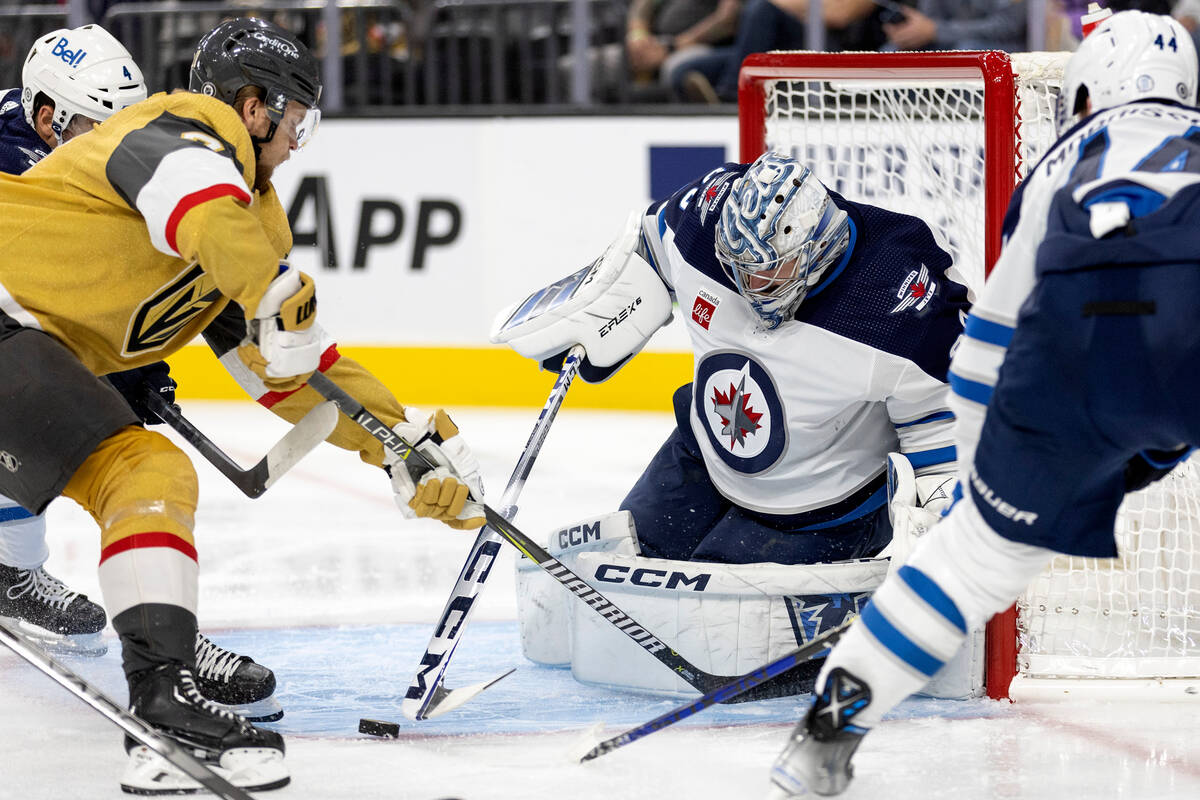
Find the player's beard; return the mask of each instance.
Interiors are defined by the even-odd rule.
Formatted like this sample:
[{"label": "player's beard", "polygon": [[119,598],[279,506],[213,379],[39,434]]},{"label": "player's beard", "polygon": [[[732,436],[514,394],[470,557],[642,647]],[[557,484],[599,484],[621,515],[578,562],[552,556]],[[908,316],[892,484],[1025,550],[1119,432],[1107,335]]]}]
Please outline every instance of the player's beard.
[{"label": "player's beard", "polygon": [[261,194],[269,188],[275,167],[270,165],[260,164],[257,165],[254,189]]}]

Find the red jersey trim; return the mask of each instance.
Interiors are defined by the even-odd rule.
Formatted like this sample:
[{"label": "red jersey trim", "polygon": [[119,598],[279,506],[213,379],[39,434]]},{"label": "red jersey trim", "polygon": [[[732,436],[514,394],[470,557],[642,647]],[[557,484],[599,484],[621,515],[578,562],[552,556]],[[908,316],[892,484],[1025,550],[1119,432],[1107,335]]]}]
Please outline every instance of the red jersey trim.
[{"label": "red jersey trim", "polygon": [[[318,371],[324,373],[341,357],[334,344],[329,346],[322,354],[319,362]],[[274,405],[295,393],[298,389],[285,392],[268,392],[259,397],[257,401],[266,408],[270,408]]]},{"label": "red jersey trim", "polygon": [[252,199],[246,189],[232,184],[217,184],[184,196],[176,205],[168,218],[165,231],[165,238],[171,249],[178,253],[176,241],[177,227],[186,213],[202,203],[224,196],[231,196],[247,204],[251,203]]}]

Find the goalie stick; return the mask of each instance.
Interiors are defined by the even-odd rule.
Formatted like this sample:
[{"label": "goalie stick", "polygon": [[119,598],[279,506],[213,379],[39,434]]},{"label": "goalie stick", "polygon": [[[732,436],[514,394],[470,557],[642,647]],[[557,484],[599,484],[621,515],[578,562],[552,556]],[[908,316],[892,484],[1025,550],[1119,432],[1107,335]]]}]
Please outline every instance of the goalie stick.
[{"label": "goalie stick", "polygon": [[253,800],[253,796],[231,783],[197,760],[173,741],[161,735],[137,716],[126,710],[79,675],[0,622],[0,642],[83,701],[134,739],[162,757],[214,794],[226,800]]},{"label": "goalie stick", "polygon": [[326,438],[336,426],[338,417],[335,405],[328,402],[322,403],[312,409],[293,426],[268,452],[259,462],[249,469],[243,469],[203,433],[184,417],[178,406],[168,402],[157,393],[152,391],[146,394],[148,405],[156,413],[249,498],[258,498],[277,480]]},{"label": "goalie stick", "polygon": [[725,685],[688,704],[679,707],[643,724],[595,745],[579,759],[581,763],[598,757],[689,717],[715,704],[729,701],[812,659],[837,642],[855,618],[850,618],[833,628],[819,634],[803,646],[751,672],[734,679]]},{"label": "goalie stick", "polygon": [[[491,571],[503,540],[486,525],[477,536],[401,705],[402,713],[410,720],[430,719],[457,708],[513,671],[508,671],[485,682],[455,689],[446,689],[442,684],[445,672],[474,606],[475,601]],[[517,511],[517,500],[584,356],[584,347],[577,345],[570,350],[513,471],[501,499],[500,516],[511,520]]]},{"label": "goalie stick", "polygon": [[[729,682],[731,677],[712,674],[697,667],[662,641],[619,608],[488,505],[483,503],[486,524],[607,621],[619,629],[657,660],[702,694],[716,690]],[[343,413],[369,433],[403,461],[417,483],[423,474],[433,468],[433,464],[423,455],[325,375],[314,372],[308,384],[325,398],[334,401]],[[755,685],[754,690],[736,696],[737,702],[795,692],[786,682],[787,674],[781,674]]]}]

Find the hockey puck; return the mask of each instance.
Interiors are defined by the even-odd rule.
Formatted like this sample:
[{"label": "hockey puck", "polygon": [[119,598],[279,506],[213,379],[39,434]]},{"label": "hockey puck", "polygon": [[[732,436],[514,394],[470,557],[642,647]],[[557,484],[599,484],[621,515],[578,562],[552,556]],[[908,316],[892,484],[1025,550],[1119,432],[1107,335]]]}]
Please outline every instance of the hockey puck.
[{"label": "hockey puck", "polygon": [[397,738],[399,734],[399,725],[396,723],[364,718],[360,718],[358,729],[360,733],[386,738]]}]

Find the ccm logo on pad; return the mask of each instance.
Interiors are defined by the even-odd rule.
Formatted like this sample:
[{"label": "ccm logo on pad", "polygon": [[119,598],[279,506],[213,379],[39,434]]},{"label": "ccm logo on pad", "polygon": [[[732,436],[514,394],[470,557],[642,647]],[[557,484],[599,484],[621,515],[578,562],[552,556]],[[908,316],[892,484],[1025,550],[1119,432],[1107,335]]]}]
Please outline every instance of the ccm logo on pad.
[{"label": "ccm logo on pad", "polygon": [[595,570],[595,578],[600,581],[614,583],[628,583],[643,587],[675,589],[681,587],[687,587],[697,592],[704,592],[712,574],[703,573],[689,577],[684,572],[644,568],[631,569],[627,566],[610,564],[602,564]]}]

